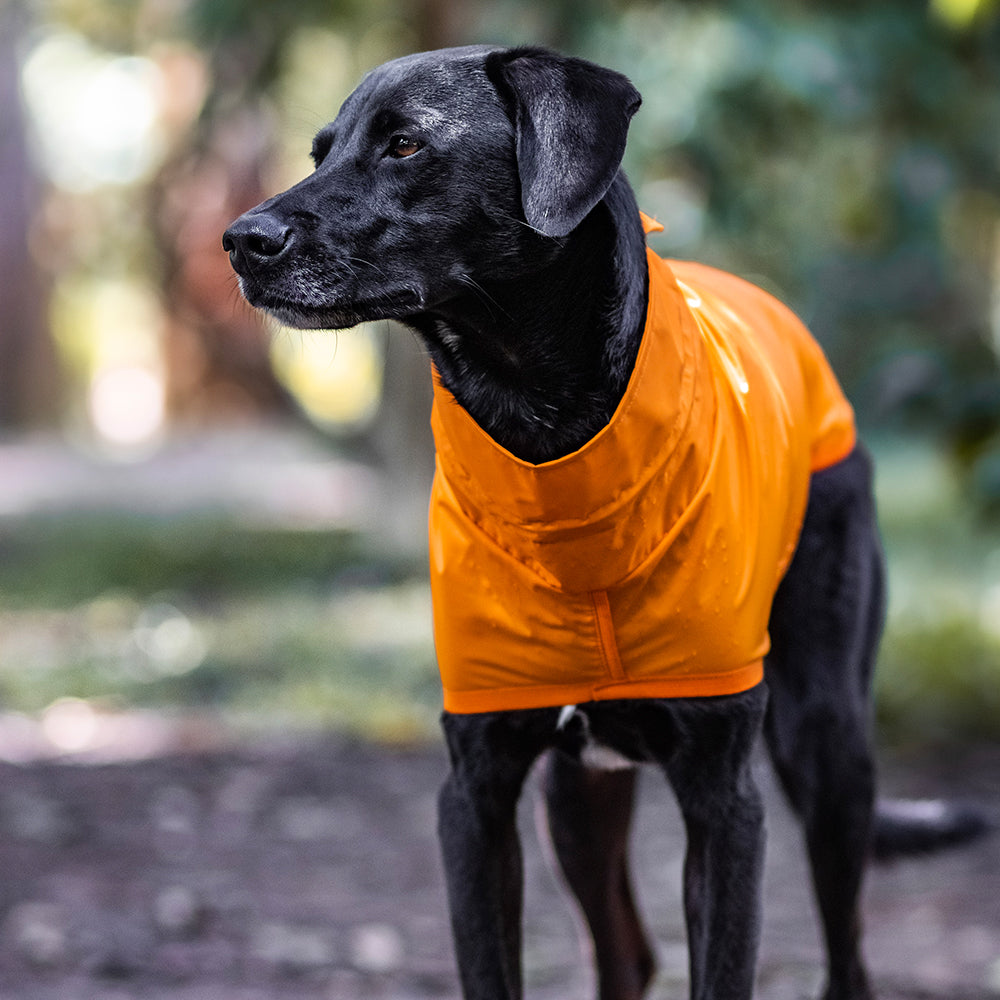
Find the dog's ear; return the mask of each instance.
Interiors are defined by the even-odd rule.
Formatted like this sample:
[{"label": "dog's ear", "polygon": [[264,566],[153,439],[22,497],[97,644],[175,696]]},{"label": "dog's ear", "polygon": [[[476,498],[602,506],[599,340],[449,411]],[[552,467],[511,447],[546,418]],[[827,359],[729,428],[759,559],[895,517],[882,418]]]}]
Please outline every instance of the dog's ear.
[{"label": "dog's ear", "polygon": [[606,193],[620,167],[630,121],[642,101],[640,95],[625,76],[581,59],[566,57],[541,49],[513,49],[491,53],[487,58],[486,72],[507,105],[516,129],[516,154],[522,192],[522,204],[527,223],[546,236],[564,236],[577,226]]}]

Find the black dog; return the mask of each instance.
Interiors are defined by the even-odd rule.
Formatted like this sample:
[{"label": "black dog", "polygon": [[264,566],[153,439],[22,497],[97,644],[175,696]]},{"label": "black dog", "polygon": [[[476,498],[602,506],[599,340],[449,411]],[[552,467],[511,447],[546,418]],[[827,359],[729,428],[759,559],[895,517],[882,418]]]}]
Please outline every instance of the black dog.
[{"label": "black dog", "polygon": [[[624,76],[543,51],[476,48],[412,55],[370,73],[314,141],[315,174],[238,219],[223,238],[247,300],[297,328],[342,328],[383,317],[401,320],[420,334],[444,385],[493,440],[527,463],[543,463],[578,450],[607,424],[624,394],[642,341],[648,289],[644,236],[636,201],[619,167],[638,94]],[[652,762],[666,771],[682,810],[688,838],[684,900],[688,925],[692,998],[750,998],[760,926],[760,879],[764,842],[762,806],[748,767],[751,749],[761,725],[782,784],[804,825],[829,960],[827,998],[861,1000],[871,995],[859,949],[859,891],[867,858],[900,834],[922,847],[972,830],[949,811],[930,826],[876,811],[869,731],[869,687],[884,608],[882,559],[875,523],[869,460],[859,446],[846,460],[813,475],[800,543],[773,601],[765,684],[725,697],[590,702],[573,711],[550,708],[443,716],[453,768],[440,797],[440,827],[461,978],[466,998],[519,998],[521,871],[514,810],[528,769],[548,749],[546,791],[555,852],[592,931],[602,1000],[639,998],[653,977],[653,956],[632,901],[626,847],[636,770],[589,767],[585,744],[602,744],[634,762]]]}]

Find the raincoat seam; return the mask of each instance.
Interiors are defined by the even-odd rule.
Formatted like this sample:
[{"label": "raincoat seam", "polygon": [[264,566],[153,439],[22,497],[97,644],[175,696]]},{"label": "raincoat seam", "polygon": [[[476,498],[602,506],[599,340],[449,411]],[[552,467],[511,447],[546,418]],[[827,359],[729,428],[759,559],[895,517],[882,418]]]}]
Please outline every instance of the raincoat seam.
[{"label": "raincoat seam", "polygon": [[591,591],[591,599],[594,611],[598,642],[602,658],[608,677],[616,682],[626,681],[627,677],[622,662],[616,638],[608,591]]}]

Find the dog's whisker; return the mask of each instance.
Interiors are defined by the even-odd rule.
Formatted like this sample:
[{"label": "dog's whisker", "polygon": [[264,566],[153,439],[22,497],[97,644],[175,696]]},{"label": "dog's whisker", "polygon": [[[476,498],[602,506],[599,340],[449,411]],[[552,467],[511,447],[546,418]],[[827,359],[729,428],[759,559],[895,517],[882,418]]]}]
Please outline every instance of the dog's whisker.
[{"label": "dog's whisker", "polygon": [[[373,262],[359,257],[353,256],[346,258],[345,262],[352,261],[364,265],[373,269],[386,278],[388,276],[386,271]],[[352,268],[352,274],[356,273]]]},{"label": "dog's whisker", "polygon": [[491,318],[495,318],[497,312],[503,314],[506,318],[511,319],[511,314],[501,306],[499,302],[483,288],[483,286],[466,273],[461,273],[458,278],[463,284],[471,288],[486,306],[490,313]]},{"label": "dog's whisker", "polygon": [[562,238],[545,233],[524,219],[519,218],[508,214],[503,216],[505,220],[527,229],[537,235],[546,239],[557,241]]}]

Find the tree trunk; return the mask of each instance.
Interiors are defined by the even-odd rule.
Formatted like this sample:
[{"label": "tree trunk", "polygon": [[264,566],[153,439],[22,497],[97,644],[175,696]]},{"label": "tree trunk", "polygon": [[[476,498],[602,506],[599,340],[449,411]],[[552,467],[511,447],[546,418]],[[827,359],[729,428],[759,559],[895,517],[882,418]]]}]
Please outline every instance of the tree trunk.
[{"label": "tree trunk", "polygon": [[60,382],[56,354],[48,326],[48,285],[30,249],[30,228],[41,199],[41,186],[35,174],[27,147],[26,126],[19,90],[18,44],[27,31],[28,17],[25,7],[17,1],[0,4],[0,430],[50,424],[58,418]]},{"label": "tree trunk", "polygon": [[222,233],[231,221],[267,196],[262,177],[270,156],[270,122],[259,104],[250,104],[205,128],[198,140],[163,169],[154,189],[153,224],[161,259],[161,287],[168,328],[164,346],[168,410],[175,421],[199,424],[228,419],[251,419],[293,413],[295,408],[290,396],[276,378],[271,367],[269,336],[260,316],[241,299],[227,256],[221,246]]}]

